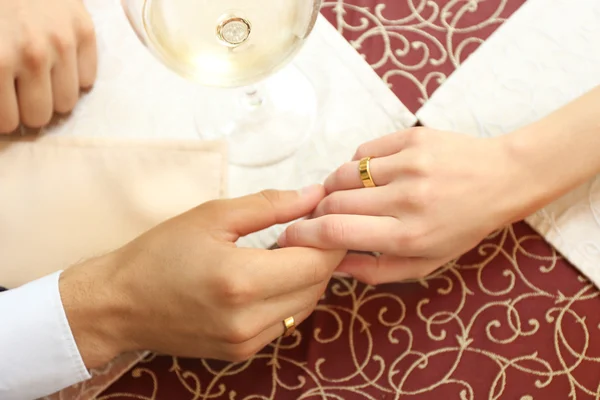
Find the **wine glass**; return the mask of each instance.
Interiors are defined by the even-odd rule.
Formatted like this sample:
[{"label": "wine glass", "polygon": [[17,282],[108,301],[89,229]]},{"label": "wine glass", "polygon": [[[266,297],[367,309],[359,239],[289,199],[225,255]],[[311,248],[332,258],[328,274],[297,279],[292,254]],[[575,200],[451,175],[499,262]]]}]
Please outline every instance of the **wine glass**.
[{"label": "wine glass", "polygon": [[156,58],[176,73],[205,87],[199,94],[194,106],[196,127],[202,139],[227,139],[231,163],[244,166],[263,166],[276,163],[294,154],[309,136],[316,120],[317,100],[314,89],[305,75],[290,63],[312,30],[319,14],[321,0],[121,0],[121,4],[137,36]]}]

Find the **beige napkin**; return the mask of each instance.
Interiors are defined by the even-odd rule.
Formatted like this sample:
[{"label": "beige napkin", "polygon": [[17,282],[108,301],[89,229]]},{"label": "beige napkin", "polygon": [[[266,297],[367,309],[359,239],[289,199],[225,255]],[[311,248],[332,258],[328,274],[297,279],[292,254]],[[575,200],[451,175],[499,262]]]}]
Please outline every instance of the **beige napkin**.
[{"label": "beige napkin", "polygon": [[194,141],[185,142],[139,141],[84,137],[46,136],[39,139],[0,142],[0,227],[1,231],[0,250],[2,261],[0,268],[0,285],[11,288],[89,258],[119,247],[158,223],[204,202],[224,196],[227,162],[222,143]]},{"label": "beige napkin", "polygon": [[[0,266],[0,285],[11,288],[119,247],[156,224],[206,201],[225,196],[227,165],[225,145],[220,142],[145,140],[141,141],[86,137],[48,135],[37,138],[7,139],[0,141],[0,252],[2,259]],[[123,356],[101,370],[95,371],[93,379],[48,398],[55,399],[83,400],[93,398],[141,358],[141,353]]]}]

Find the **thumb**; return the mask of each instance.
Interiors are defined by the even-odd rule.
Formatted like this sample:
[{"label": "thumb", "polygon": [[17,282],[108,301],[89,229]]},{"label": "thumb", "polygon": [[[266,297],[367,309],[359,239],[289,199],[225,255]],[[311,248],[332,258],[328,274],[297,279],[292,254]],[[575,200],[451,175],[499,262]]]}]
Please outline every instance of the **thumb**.
[{"label": "thumb", "polygon": [[313,185],[298,191],[286,191],[268,190],[242,197],[228,200],[222,203],[226,208],[220,224],[223,229],[236,235],[235,239],[277,224],[286,223],[305,216],[312,212],[325,195],[325,191],[322,185]]}]

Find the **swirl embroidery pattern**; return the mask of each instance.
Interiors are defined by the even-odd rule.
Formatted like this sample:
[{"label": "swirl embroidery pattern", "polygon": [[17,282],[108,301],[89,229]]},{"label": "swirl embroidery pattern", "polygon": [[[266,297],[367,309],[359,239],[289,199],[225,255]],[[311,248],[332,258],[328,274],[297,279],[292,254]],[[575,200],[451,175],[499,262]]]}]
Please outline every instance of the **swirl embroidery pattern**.
[{"label": "swirl embroidery pattern", "polygon": [[323,7],[323,13],[364,57],[401,100],[412,112],[416,112],[430,96],[461,63],[507,18],[523,4],[524,0],[435,0],[400,0],[396,1],[356,0],[325,0]]},{"label": "swirl embroidery pattern", "polygon": [[599,314],[595,312],[600,304],[599,294],[591,284],[583,279],[547,244],[523,223],[496,232],[471,252],[425,280],[375,288],[344,279],[336,279],[312,318],[304,323],[294,337],[278,340],[246,363],[230,364],[209,361],[151,356],[108,390],[99,400],[120,398],[159,399],[398,399],[573,399],[599,398],[600,347],[594,337],[598,335]]}]

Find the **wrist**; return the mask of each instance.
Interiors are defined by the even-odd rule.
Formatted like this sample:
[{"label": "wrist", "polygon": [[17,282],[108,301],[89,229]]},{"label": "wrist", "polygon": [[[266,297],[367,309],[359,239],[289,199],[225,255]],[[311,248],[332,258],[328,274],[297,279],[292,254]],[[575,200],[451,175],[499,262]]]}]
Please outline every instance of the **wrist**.
[{"label": "wrist", "polygon": [[128,325],[127,306],[125,298],[119,291],[116,276],[117,265],[112,254],[93,259],[67,269],[61,275],[59,282],[60,294],[68,321],[80,354],[87,368],[91,369],[103,366],[122,353],[134,350],[127,339]]},{"label": "wrist", "polygon": [[560,174],[560,169],[565,169],[560,159],[557,159],[556,144],[544,141],[542,132],[535,126],[529,126],[496,138],[502,148],[507,160],[507,177],[511,182],[511,211],[507,222],[512,223],[523,219],[541,209],[571,189],[572,185],[564,174]]}]

